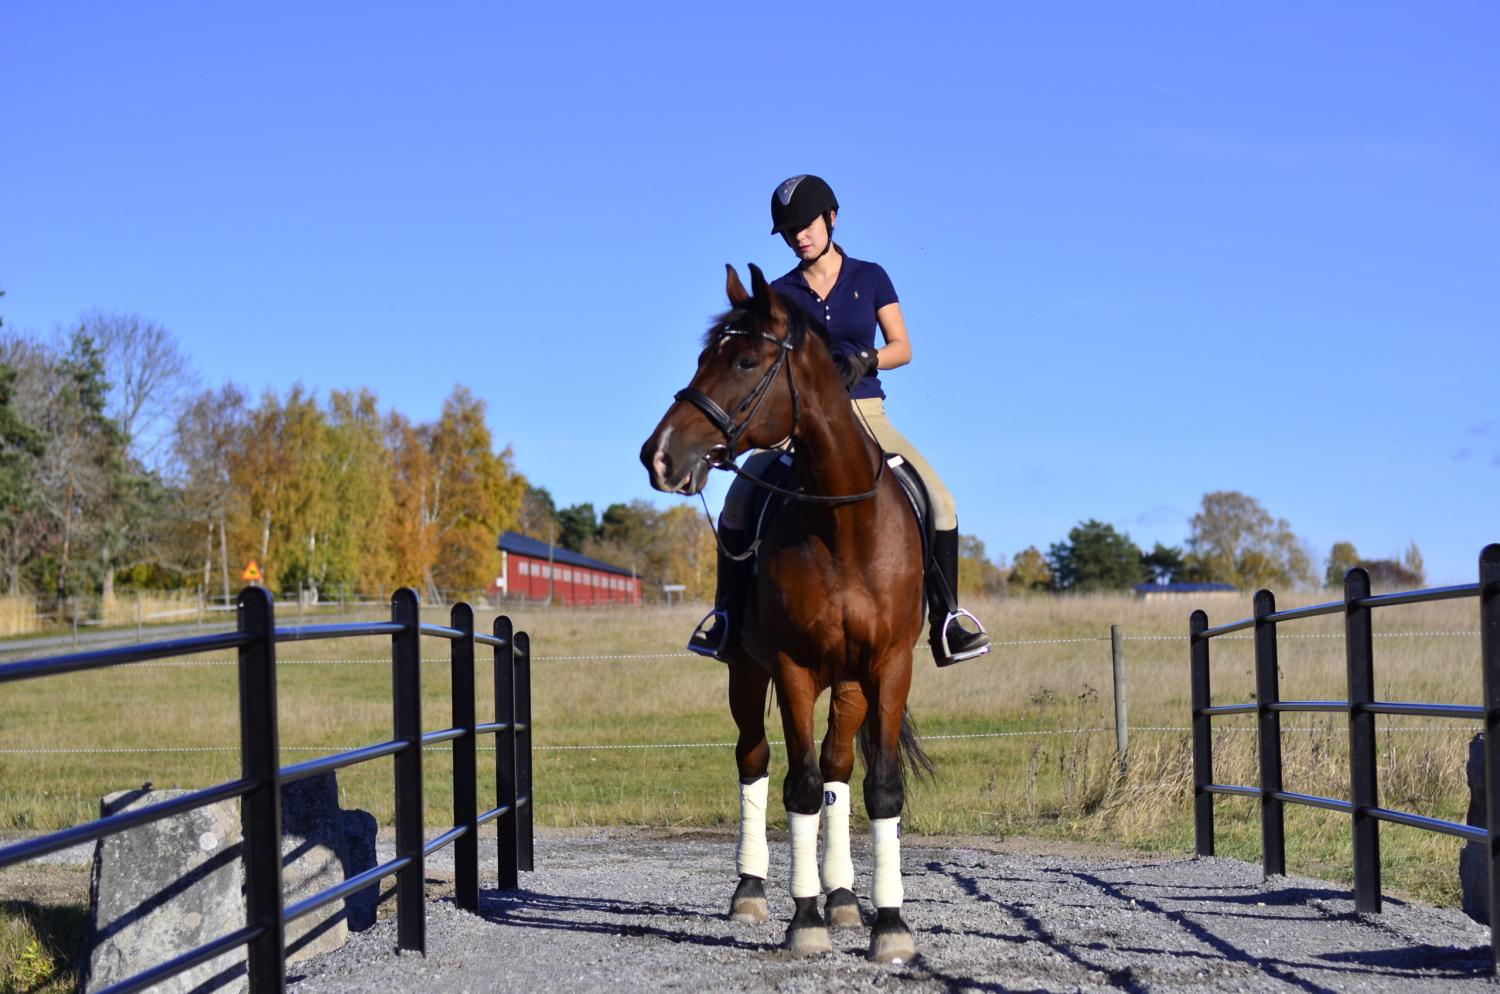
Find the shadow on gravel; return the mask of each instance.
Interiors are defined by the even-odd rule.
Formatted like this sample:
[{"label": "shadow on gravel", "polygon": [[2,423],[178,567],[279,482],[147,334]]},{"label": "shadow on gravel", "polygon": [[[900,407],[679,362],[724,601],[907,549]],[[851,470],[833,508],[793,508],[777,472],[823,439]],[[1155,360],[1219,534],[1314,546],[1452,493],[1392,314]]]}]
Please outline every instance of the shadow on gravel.
[{"label": "shadow on gravel", "polygon": [[[712,935],[683,929],[668,929],[654,925],[629,923],[631,917],[674,917],[697,923],[705,920],[703,911],[665,904],[555,895],[525,890],[480,892],[480,915],[496,923],[548,930],[558,930],[618,936],[652,937],[675,943],[685,943],[710,947],[763,951],[772,947],[762,943],[744,941],[729,935]],[[601,916],[626,918],[626,922],[590,920]]]},{"label": "shadow on gravel", "polygon": [[[1222,899],[1222,903],[1273,906],[1301,906],[1320,912],[1316,917],[1300,918],[1194,910],[1190,913],[1167,908],[1149,899],[1130,896],[1117,884],[1085,872],[1067,871],[1068,875],[1098,889],[1112,899],[1166,919],[1223,956],[1229,962],[1249,966],[1309,992],[1336,994],[1335,990],[1293,973],[1298,967],[1334,973],[1357,975],[1381,974],[1419,984],[1436,976],[1456,979],[1489,974],[1488,950],[1404,946],[1386,950],[1310,955],[1311,962],[1257,956],[1235,945],[1194,919],[1202,917],[1273,919],[1279,921],[1337,920],[1367,922],[1363,916],[1326,912],[1313,902],[1320,900],[1348,898],[1348,891],[1290,886]],[[1215,899],[1183,895],[1182,901],[1206,902]],[[1204,954],[1178,952],[1173,955],[1200,956]],[[1354,964],[1347,968],[1336,963]]]}]

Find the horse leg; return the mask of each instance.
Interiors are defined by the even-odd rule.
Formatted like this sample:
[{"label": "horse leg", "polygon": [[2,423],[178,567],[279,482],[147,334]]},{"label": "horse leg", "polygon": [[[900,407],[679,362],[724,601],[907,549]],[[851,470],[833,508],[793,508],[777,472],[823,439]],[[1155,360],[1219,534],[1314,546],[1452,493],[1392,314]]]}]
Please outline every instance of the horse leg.
[{"label": "horse leg", "polygon": [[769,855],[766,837],[769,749],[765,731],[764,710],[769,675],[765,669],[748,660],[742,659],[729,667],[729,689],[730,709],[738,730],[736,760],[739,776],[740,810],[737,862],[738,883],[731,900],[730,919],[735,922],[761,924],[770,919],[764,884],[768,871]]},{"label": "horse leg", "polygon": [[821,881],[826,895],[824,919],[829,928],[861,927],[863,923],[857,898],[853,890],[854,877],[849,838],[850,796],[849,782],[854,763],[853,744],[854,735],[865,720],[868,704],[862,688],[854,681],[845,681],[836,684],[831,695],[829,727],[823,741],[820,765],[823,782]]},{"label": "horse leg", "polygon": [[868,761],[863,795],[871,822],[874,856],[872,900],[877,913],[868,954],[869,959],[888,963],[909,962],[916,954],[913,934],[899,915],[904,896],[900,866],[900,817],[904,802],[904,788],[900,749],[901,729],[910,682],[909,656],[906,666],[890,665],[875,668],[882,675],[875,687],[865,688],[873,703],[869,718],[874,749]]},{"label": "horse leg", "polygon": [[816,860],[819,817],[822,799],[821,778],[813,733],[813,712],[820,689],[813,674],[792,664],[784,658],[779,659],[777,689],[783,721],[789,769],[784,783],[783,796],[790,838],[790,887],[795,909],[783,946],[799,956],[832,951],[828,930],[818,912],[817,903],[821,891]]}]

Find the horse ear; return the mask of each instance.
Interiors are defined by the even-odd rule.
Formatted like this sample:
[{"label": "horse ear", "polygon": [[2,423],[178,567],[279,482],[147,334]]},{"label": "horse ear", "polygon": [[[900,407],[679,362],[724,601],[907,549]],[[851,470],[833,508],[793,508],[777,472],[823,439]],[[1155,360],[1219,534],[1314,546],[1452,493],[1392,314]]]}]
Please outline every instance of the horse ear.
[{"label": "horse ear", "polygon": [[726,264],[727,277],[726,282],[726,291],[731,305],[738,307],[750,298],[750,294],[745,289],[736,271],[732,265]]},{"label": "horse ear", "polygon": [[784,306],[779,295],[771,287],[760,268],[753,263],[749,263],[749,269],[751,274],[753,294],[754,298],[762,313],[779,322],[785,318],[786,314]]}]

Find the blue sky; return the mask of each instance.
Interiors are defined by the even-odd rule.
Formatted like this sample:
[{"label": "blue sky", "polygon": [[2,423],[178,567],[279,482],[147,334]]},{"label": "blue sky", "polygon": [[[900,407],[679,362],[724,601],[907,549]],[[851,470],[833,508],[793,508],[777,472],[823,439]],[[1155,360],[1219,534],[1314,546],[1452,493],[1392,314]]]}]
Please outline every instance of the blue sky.
[{"label": "blue sky", "polygon": [[0,310],[9,328],[46,334],[93,308],[134,312],[174,331],[210,385],[232,379],[253,391],[370,386],[386,405],[429,419],[456,382],[476,390],[520,469],[564,504],[653,498],[635,453],[693,367],[697,337],[723,302],[723,263],[785,271],[793,257],[767,230],[769,191],[788,174],[818,172],[841,196],[840,243],[891,272],[911,329],[915,363],[886,377],[891,416],[940,469],[958,498],[961,525],[1000,555],[1052,543],[1085,517],[1112,522],[1141,544],[1181,542],[1204,491],[1242,489],[1292,524],[1321,558],[1340,539],[1369,555],[1394,555],[1417,540],[1433,582],[1470,582],[1480,546],[1500,539],[1500,250],[1500,60],[1500,7],[1488,2],[1315,4],[606,5],[175,4],[9,5],[0,21]]}]

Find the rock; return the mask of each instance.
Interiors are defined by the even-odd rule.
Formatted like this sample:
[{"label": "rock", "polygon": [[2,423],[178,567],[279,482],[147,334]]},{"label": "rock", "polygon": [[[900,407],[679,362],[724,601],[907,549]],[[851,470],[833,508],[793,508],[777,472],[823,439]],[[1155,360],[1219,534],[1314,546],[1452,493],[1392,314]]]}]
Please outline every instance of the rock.
[{"label": "rock", "polygon": [[[90,935],[80,991],[99,990],[239,928],[245,919],[238,810],[233,803],[220,803],[104,838],[96,844],[91,883]],[[248,988],[243,948],[202,964],[152,988],[164,994],[183,994],[190,991],[238,992]],[[187,795],[186,790],[137,790],[110,794],[101,801],[102,817]]]},{"label": "rock", "polygon": [[[373,815],[361,809],[342,810],[342,820],[345,845],[343,855],[345,879],[375,867],[377,859],[376,851],[377,823]],[[345,901],[348,928],[356,932],[365,930],[374,925],[377,919],[377,907],[380,885],[375,884],[347,897]]]},{"label": "rock", "polygon": [[[1460,849],[1459,863],[1462,909],[1469,917],[1483,924],[1489,924],[1488,891],[1488,869],[1485,854],[1486,845],[1476,842],[1469,842]],[[1483,732],[1473,736],[1470,742],[1466,773],[1470,794],[1470,802],[1466,819],[1468,826],[1486,827],[1486,808],[1484,774]]]},{"label": "rock", "polygon": [[[100,841],[96,846],[91,895],[91,928],[83,992],[98,990],[238,928],[244,923],[242,843],[237,802],[224,802],[143,826]],[[331,772],[282,786],[283,902],[289,907],[375,865],[375,818],[365,811],[339,809],[336,776]],[[305,915],[286,928],[288,962],[307,959],[343,946],[350,929],[361,930],[375,923],[378,885]],[[243,950],[217,958],[153,989],[166,992],[244,991],[246,982]],[[105,815],[178,797],[188,791],[143,789],[109,795],[100,804]]]}]

